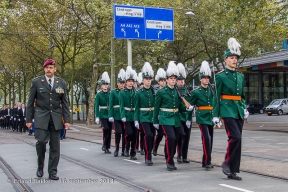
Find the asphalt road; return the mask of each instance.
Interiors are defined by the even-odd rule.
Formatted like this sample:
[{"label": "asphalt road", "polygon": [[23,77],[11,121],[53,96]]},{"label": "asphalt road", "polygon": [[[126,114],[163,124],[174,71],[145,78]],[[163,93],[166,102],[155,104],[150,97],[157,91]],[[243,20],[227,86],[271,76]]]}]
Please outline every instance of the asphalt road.
[{"label": "asphalt road", "polygon": [[[176,164],[179,170],[170,172],[166,170],[164,157],[160,155],[153,158],[154,165],[149,167],[145,166],[144,161],[144,156],[137,154],[138,160],[132,161],[123,157],[115,157],[111,154],[104,154],[101,150],[101,129],[90,128],[82,125],[73,125],[71,130],[67,132],[68,139],[61,141],[61,157],[58,175],[61,177],[59,181],[52,181],[48,179],[47,166],[45,170],[43,179],[36,178],[36,153],[34,145],[35,141],[34,137],[12,132],[8,130],[0,130],[0,157],[3,158],[19,177],[15,180],[5,172],[3,166],[1,166],[0,177],[1,180],[0,185],[1,191],[18,191],[13,187],[13,183],[25,182],[32,191],[106,191],[151,191],[225,191],[229,192],[238,191],[243,191],[247,192],[254,191],[273,191],[277,192],[287,191],[288,185],[288,179],[277,179],[273,177],[262,176],[271,171],[275,176],[282,171],[287,176],[288,152],[287,134],[275,132],[255,131],[244,130],[243,135],[243,151],[241,169],[242,181],[228,180],[222,172],[220,167],[215,166],[214,170],[208,172],[201,168],[201,164],[197,162],[202,156],[200,134],[198,129],[193,129],[191,137],[189,153],[190,164]],[[226,135],[224,129],[216,129],[215,136],[212,161],[216,165],[223,161],[226,145]],[[263,173],[256,174],[251,172],[261,171],[262,169]],[[162,145],[158,151],[164,150]]]}]

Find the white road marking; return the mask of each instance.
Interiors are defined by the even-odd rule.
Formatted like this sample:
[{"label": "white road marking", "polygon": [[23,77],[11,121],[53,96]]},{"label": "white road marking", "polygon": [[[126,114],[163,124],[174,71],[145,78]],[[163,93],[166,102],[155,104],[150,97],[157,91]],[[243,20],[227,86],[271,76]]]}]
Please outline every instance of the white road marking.
[{"label": "white road marking", "polygon": [[131,160],[125,159],[123,159],[123,160],[135,163],[137,164],[141,164],[141,162]]},{"label": "white road marking", "polygon": [[89,149],[84,148],[80,148],[80,149],[88,151]]},{"label": "white road marking", "polygon": [[90,128],[79,125],[73,124],[73,126],[78,127],[85,129],[92,130],[96,130],[91,128]]},{"label": "white road marking", "polygon": [[248,190],[236,187],[230,185],[222,184],[218,184],[221,186],[233,189],[244,192],[254,192],[249,190]]}]

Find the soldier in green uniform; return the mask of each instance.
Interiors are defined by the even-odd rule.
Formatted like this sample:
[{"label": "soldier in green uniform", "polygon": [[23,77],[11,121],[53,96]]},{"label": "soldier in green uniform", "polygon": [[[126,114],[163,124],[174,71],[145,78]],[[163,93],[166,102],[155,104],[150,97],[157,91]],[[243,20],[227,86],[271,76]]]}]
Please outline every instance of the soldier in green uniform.
[{"label": "soldier in green uniform", "polygon": [[[156,89],[156,92],[165,87],[166,83],[166,73],[163,68],[159,68],[155,77],[156,82],[157,80],[157,82],[159,86],[157,91]],[[162,129],[157,129],[157,134],[155,138],[153,146],[153,150],[152,152],[154,156],[157,156],[157,152],[159,145],[163,138],[164,134]]]},{"label": "soldier in green uniform", "polygon": [[[45,75],[37,77],[32,80],[31,85],[29,97],[27,105],[26,118],[26,124],[27,128],[32,129],[32,119],[34,119],[35,126],[35,130],[36,148],[38,159],[38,168],[36,173],[37,177],[42,177],[44,173],[43,172],[46,149],[46,145],[48,141],[50,146],[49,153],[48,171],[50,180],[58,180],[59,178],[57,175],[57,167],[59,162],[60,154],[60,133],[63,125],[62,122],[62,117],[64,120],[65,129],[69,129],[69,112],[70,114],[66,86],[66,82],[60,78],[53,75],[56,71],[55,61],[51,59],[47,59],[43,65]],[[34,106],[34,101],[36,105]]]},{"label": "soldier in green uniform", "polygon": [[213,135],[214,129],[212,120],[213,116],[213,108],[212,104],[213,100],[213,91],[211,86],[209,86],[209,81],[211,77],[211,71],[209,65],[207,61],[203,61],[200,68],[199,77],[201,84],[197,89],[192,91],[191,93],[190,104],[196,106],[197,106],[196,119],[196,123],[198,123],[201,133],[202,144],[203,150],[202,167],[206,168],[206,170],[210,170],[214,167],[211,163],[211,156],[213,140]]},{"label": "soldier in green uniform", "polygon": [[[139,124],[138,135],[137,134],[136,147],[137,149],[140,154],[143,155],[145,154],[144,149],[144,131],[142,125],[143,124]],[[138,72],[137,81],[137,86],[138,84],[136,91],[136,92],[142,89],[143,85],[143,81],[142,72],[140,72],[139,74]],[[139,147],[140,145],[140,149],[139,151]]]},{"label": "soldier in green uniform", "polygon": [[133,160],[137,160],[136,155],[136,139],[138,132],[137,134],[138,131],[134,124],[134,109],[135,111],[134,103],[135,91],[133,85],[137,77],[137,73],[135,77],[136,72],[130,67],[132,66],[128,66],[127,65],[125,81],[126,79],[126,88],[120,92],[119,97],[120,109],[120,113],[122,122],[124,122],[125,136],[125,145],[124,156],[128,157],[129,155],[129,148],[130,150],[130,159]]},{"label": "soldier in green uniform", "polygon": [[109,101],[109,112],[108,114],[109,118],[109,122],[113,122],[113,127],[115,134],[115,147],[114,156],[117,157],[119,152],[119,146],[121,138],[121,134],[122,136],[122,151],[121,156],[124,156],[124,150],[125,146],[124,133],[125,132],[124,128],[124,124],[121,119],[120,112],[119,98],[120,90],[121,92],[124,88],[125,82],[125,71],[124,69],[120,69],[117,79],[117,84],[118,88],[115,89],[110,92]]},{"label": "soldier in green uniform", "polygon": [[150,63],[146,62],[145,63],[142,69],[143,85],[143,86],[140,90],[136,92],[135,97],[135,110],[134,115],[135,127],[138,128],[142,126],[143,131],[145,139],[145,161],[146,165],[151,165],[153,164],[151,155],[153,144],[153,140],[155,133],[155,129],[153,126],[153,115],[154,105],[155,93],[154,89],[151,85],[152,78],[154,77],[154,73]]},{"label": "soldier in green uniform", "polygon": [[[179,128],[179,134],[177,142],[177,154],[178,152],[177,158],[177,162],[180,163],[190,163],[190,162],[187,158],[188,154],[188,150],[191,132],[191,128],[192,112],[191,112],[183,111],[185,112],[180,112],[181,124]],[[177,78],[177,85],[176,85],[183,96],[183,97],[187,98],[191,96],[185,84],[186,74],[186,70],[183,64],[178,62],[177,67],[179,71],[179,75]]]},{"label": "soldier in green uniform", "polygon": [[112,153],[108,150],[110,149],[111,140],[112,124],[108,119],[109,98],[110,92],[109,94],[108,87],[109,82],[110,84],[110,79],[108,73],[104,72],[101,77],[99,83],[101,86],[102,91],[96,94],[94,102],[95,118],[95,123],[98,124],[100,123],[100,119],[103,127],[102,129],[103,133],[103,143],[102,150],[106,153]]},{"label": "soldier in green uniform", "polygon": [[[167,170],[171,171],[176,169],[173,159],[176,151],[176,143],[178,136],[179,132],[179,128],[181,125],[181,121],[179,111],[186,111],[185,106],[181,100],[175,88],[176,80],[179,74],[178,69],[174,61],[169,61],[168,68],[166,72],[167,81],[167,85],[162,89],[158,91],[156,95],[154,108],[153,119],[154,128],[158,129],[160,124],[165,136],[165,156],[166,160]],[[193,111],[193,106],[188,106],[190,107],[186,110]]]},{"label": "soldier in green uniform", "polygon": [[246,109],[246,105],[244,95],[244,75],[238,72],[236,69],[237,62],[241,54],[240,45],[235,38],[230,38],[228,42],[228,49],[224,53],[224,60],[226,64],[226,68],[218,73],[216,76],[215,83],[216,88],[215,91],[215,95],[213,101],[213,121],[215,125],[220,123],[219,117],[223,119],[225,126],[226,131],[228,138],[228,145],[225,160],[222,165],[222,170],[224,174],[228,176],[229,179],[242,180],[242,178],[236,174],[240,172],[241,147],[242,133],[243,123],[243,119],[248,117],[249,113]]}]

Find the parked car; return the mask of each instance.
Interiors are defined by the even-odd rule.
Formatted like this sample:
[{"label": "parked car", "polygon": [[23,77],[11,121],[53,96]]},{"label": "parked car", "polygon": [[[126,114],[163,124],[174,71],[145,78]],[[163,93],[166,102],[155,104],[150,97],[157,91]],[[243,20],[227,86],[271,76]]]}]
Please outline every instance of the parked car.
[{"label": "parked car", "polygon": [[283,113],[286,114],[288,113],[288,98],[284,98],[282,99],[276,99],[271,102],[265,109],[265,111],[269,117],[270,116],[273,114],[275,114],[282,115]]},{"label": "parked car", "polygon": [[250,114],[259,113],[259,114],[263,114],[265,110],[265,109],[264,105],[260,104],[249,104],[248,106],[247,104],[247,109]]}]

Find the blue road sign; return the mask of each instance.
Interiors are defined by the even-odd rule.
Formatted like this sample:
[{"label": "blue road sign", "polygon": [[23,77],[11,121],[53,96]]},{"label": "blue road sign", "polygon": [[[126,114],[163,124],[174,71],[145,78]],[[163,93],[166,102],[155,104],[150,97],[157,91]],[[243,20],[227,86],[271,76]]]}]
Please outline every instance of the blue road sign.
[{"label": "blue road sign", "polygon": [[114,5],[114,38],[125,39],[152,40],[157,40],[174,41],[174,13],[172,9],[155,8],[147,7],[134,6],[118,5]]}]

